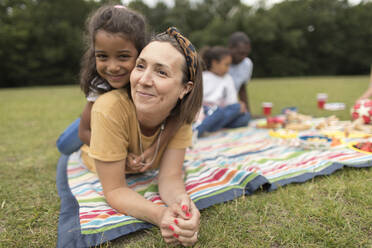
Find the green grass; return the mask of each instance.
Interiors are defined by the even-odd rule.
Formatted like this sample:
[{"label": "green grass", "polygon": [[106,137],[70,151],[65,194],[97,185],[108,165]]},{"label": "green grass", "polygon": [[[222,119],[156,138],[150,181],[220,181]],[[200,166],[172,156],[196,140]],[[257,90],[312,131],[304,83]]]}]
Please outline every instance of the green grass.
[{"label": "green grass", "polygon": [[[239,198],[230,202],[214,206],[202,211],[200,238],[195,247],[372,247],[372,168],[365,169],[345,169],[328,176],[319,177],[302,184],[292,184],[272,192],[259,191],[252,195]],[[59,208],[59,200],[55,184],[56,165],[59,157],[55,144],[56,139],[63,129],[79,115],[85,103],[84,97],[77,86],[57,87],[6,89],[0,91],[0,247],[52,247],[56,246]],[[349,119],[349,109],[355,100],[368,86],[368,76],[362,77],[324,77],[265,79],[255,79],[249,85],[249,95],[254,115],[261,114],[261,102],[270,101],[274,103],[273,114],[279,113],[282,108],[288,106],[297,106],[300,112],[317,116],[327,116],[333,113],[343,119]],[[121,238],[101,247],[166,247],[157,228],[146,231],[141,231]],[[319,91],[328,93],[330,102],[344,102],[347,106],[346,110],[337,112],[321,111],[316,108],[316,95]]]}]

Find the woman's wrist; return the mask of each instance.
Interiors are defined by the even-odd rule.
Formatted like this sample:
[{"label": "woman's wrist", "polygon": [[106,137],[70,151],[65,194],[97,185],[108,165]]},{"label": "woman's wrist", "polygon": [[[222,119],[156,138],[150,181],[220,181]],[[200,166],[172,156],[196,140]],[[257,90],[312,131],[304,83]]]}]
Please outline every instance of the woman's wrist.
[{"label": "woman's wrist", "polygon": [[162,220],[167,207],[156,206],[158,207],[155,217],[155,223],[152,224],[154,224],[159,227],[160,227],[161,222]]}]

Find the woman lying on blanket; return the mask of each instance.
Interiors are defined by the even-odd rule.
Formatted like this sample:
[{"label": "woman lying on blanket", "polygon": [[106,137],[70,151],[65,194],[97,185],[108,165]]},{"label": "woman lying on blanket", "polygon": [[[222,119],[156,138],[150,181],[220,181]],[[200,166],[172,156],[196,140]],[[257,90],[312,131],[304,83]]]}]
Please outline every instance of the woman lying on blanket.
[{"label": "woman lying on blanket", "polygon": [[[202,73],[198,55],[191,43],[174,28],[170,28],[165,32],[157,35],[140,53],[130,77],[130,87],[111,91],[101,96],[93,106],[91,114],[91,136],[90,147],[82,147],[82,159],[89,169],[96,170],[102,185],[105,198],[110,206],[120,212],[157,225],[166,243],[179,243],[185,246],[193,245],[197,240],[197,233],[199,229],[200,213],[186,192],[182,169],[186,148],[192,144],[192,131],[191,124],[201,106],[202,98]],[[140,154],[153,143],[157,144],[151,169],[159,169],[158,182],[160,197],[168,207],[156,205],[127,186],[125,173],[135,173],[140,171],[128,171],[125,165],[128,153]],[[171,118],[175,118],[182,125],[168,143],[159,146],[165,123]]]}]

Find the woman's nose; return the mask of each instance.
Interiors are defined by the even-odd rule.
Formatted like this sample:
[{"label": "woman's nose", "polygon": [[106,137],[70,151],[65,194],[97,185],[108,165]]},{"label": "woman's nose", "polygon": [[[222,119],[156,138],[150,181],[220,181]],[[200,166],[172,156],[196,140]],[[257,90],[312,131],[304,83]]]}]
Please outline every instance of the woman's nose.
[{"label": "woman's nose", "polygon": [[152,85],[152,75],[150,70],[148,69],[146,69],[141,75],[138,81],[140,84],[149,86]]}]

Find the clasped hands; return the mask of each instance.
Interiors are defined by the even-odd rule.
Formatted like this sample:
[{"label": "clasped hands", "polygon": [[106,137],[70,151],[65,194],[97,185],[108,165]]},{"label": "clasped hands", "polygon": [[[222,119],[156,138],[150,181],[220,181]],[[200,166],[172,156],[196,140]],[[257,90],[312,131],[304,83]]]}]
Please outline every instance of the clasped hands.
[{"label": "clasped hands", "polygon": [[180,244],[184,246],[192,246],[197,242],[198,238],[198,233],[200,222],[200,215],[199,211],[193,202],[188,195],[184,195],[179,197],[175,203],[167,207],[162,216],[159,226],[160,230],[165,242],[169,244]]}]

